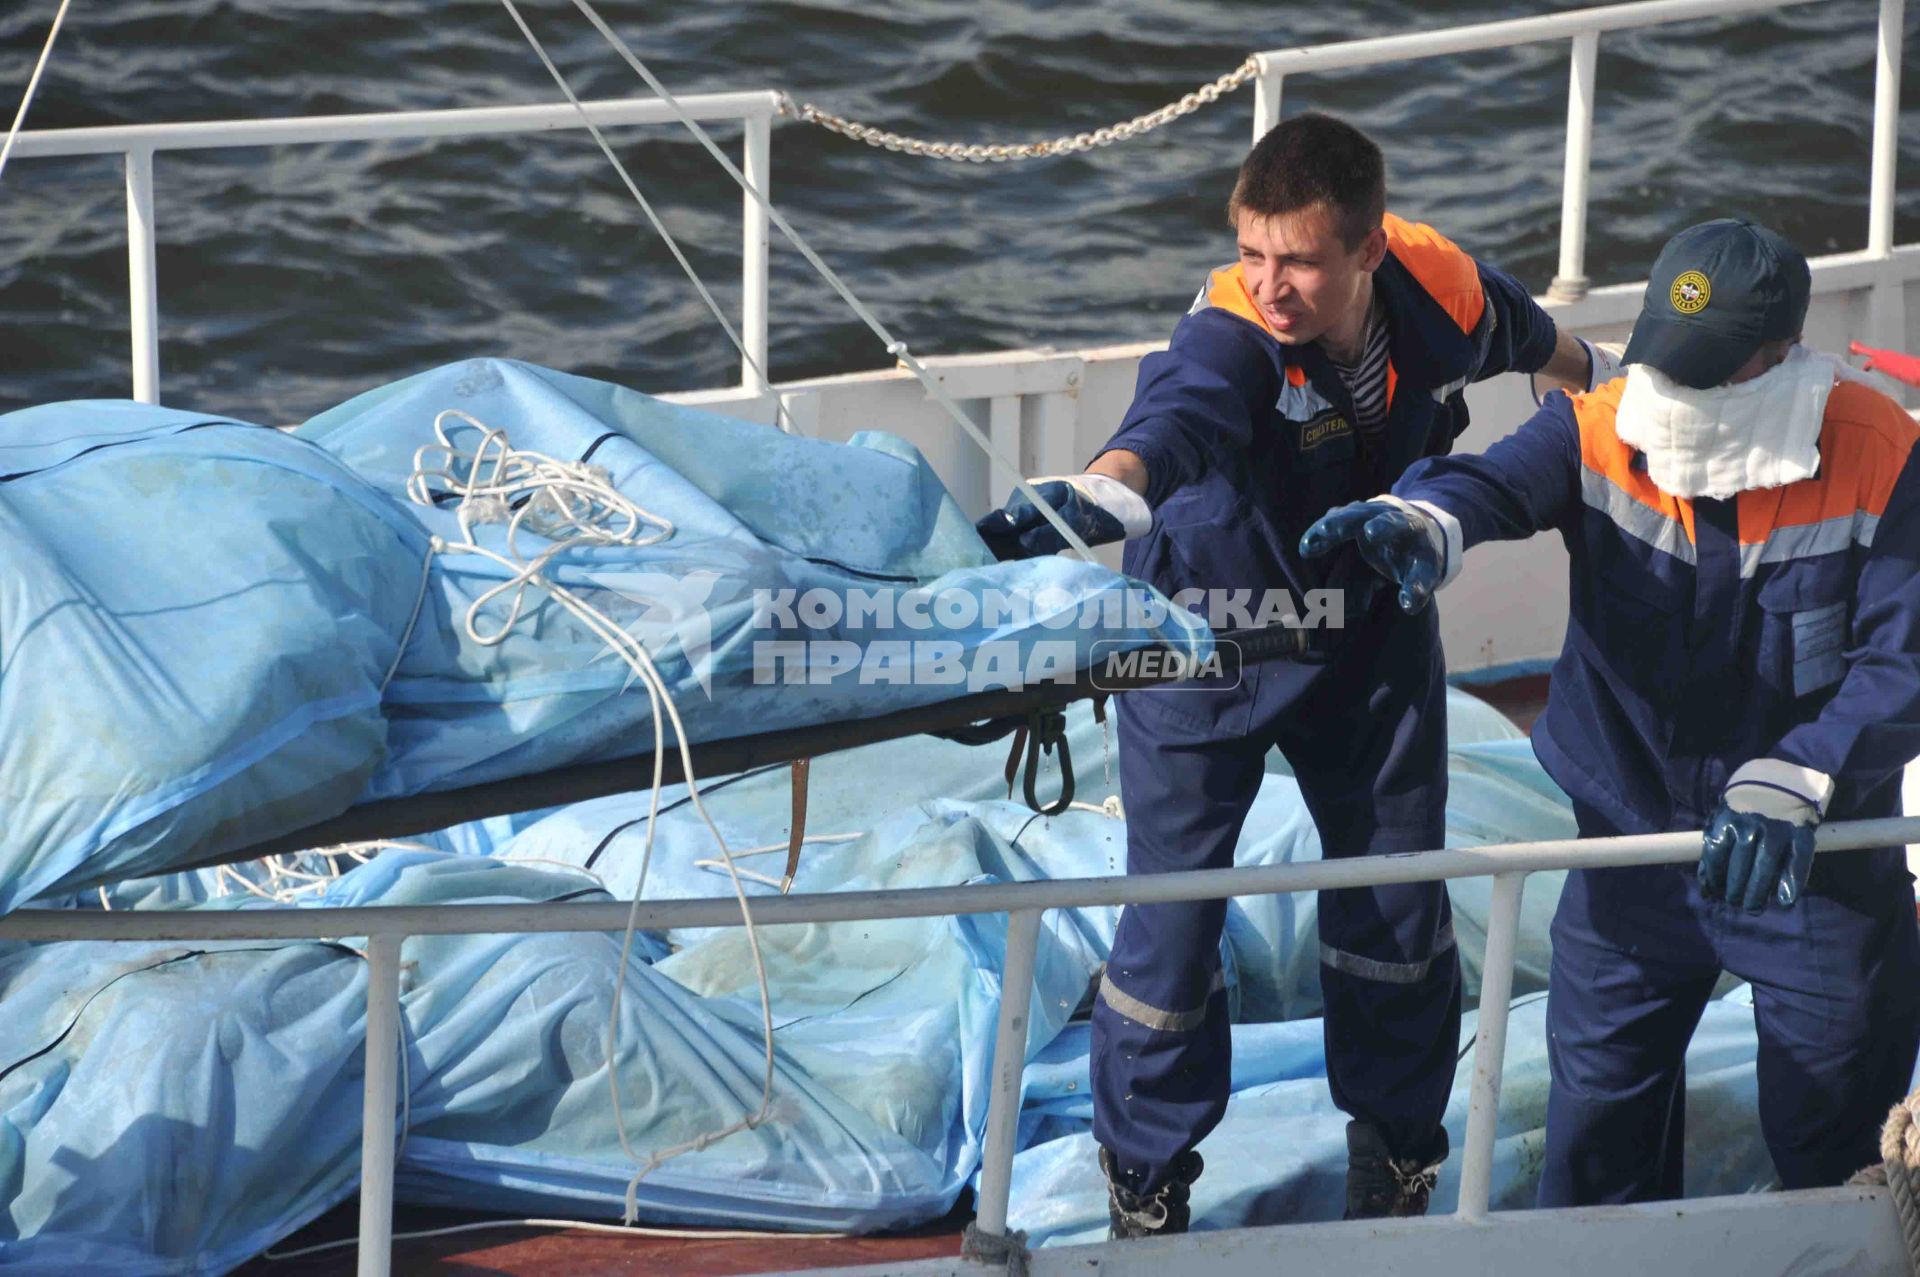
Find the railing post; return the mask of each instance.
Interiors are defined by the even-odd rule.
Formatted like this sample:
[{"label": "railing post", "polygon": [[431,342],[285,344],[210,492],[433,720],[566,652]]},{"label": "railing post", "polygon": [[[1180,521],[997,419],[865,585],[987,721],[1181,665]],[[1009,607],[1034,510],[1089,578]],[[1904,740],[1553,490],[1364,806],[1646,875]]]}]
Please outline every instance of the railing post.
[{"label": "railing post", "polygon": [[133,400],[158,405],[157,269],[156,265],[153,198],[153,150],[136,149],[125,152],[125,164],[128,212],[129,290]]},{"label": "railing post", "polygon": [[1014,910],[1009,916],[998,1028],[993,1055],[993,1078],[986,1126],[975,1227],[980,1233],[998,1238],[1006,1235],[1012,1157],[1016,1138],[1041,911],[1037,909]]},{"label": "railing post", "polygon": [[1489,1206],[1492,1163],[1522,897],[1526,874],[1509,872],[1494,875],[1482,977],[1467,1129],[1462,1161],[1458,1214],[1469,1221],[1484,1218]]},{"label": "railing post", "polygon": [[1874,124],[1871,159],[1869,228],[1867,249],[1871,253],[1884,256],[1891,252],[1894,220],[1895,176],[1898,148],[1900,80],[1905,0],[1881,0],[1876,65]]},{"label": "railing post", "polygon": [[[1023,452],[1022,397],[1016,394],[992,397],[988,401],[988,435],[996,450],[1020,466]],[[989,507],[1005,499],[1019,476],[1010,473],[998,461],[989,461],[987,503]]]},{"label": "railing post", "polygon": [[1255,98],[1253,128],[1253,142],[1257,142],[1281,120],[1281,102],[1284,77],[1280,74],[1263,71],[1255,80]]},{"label": "railing post", "polygon": [[[1881,0],[1876,65],[1875,102],[1870,179],[1868,253],[1884,258],[1891,255],[1893,243],[1895,181],[1898,147],[1901,64],[1905,0]],[[1907,348],[1907,323],[1904,281],[1888,277],[1875,284],[1870,297],[1868,321],[1869,340],[1879,346],[1898,350]],[[1912,403],[1911,392],[1904,399]]]},{"label": "railing post", "polygon": [[1548,297],[1569,302],[1585,296],[1589,285],[1584,266],[1593,119],[1594,91],[1599,33],[1586,31],[1574,37],[1571,52],[1561,220],[1560,269],[1548,288]]},{"label": "railing post", "polygon": [[[743,278],[741,335],[745,351],[742,361],[742,385],[754,395],[770,394],[768,353],[769,265],[769,218],[764,206],[749,193],[743,191]],[[748,183],[765,195],[769,195],[771,120],[768,116],[750,116],[745,120],[742,173]]]},{"label": "railing post", "polygon": [[400,957],[403,937],[391,935],[369,936],[363,1107],[363,1135],[357,1277],[389,1277],[391,1258],[399,1033]]}]

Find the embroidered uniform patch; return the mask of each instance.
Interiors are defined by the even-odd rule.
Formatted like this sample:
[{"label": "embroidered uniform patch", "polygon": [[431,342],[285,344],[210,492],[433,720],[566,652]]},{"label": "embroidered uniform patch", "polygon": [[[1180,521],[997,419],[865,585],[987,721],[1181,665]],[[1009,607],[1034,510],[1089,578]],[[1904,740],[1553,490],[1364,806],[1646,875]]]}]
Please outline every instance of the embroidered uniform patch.
[{"label": "embroidered uniform patch", "polygon": [[1301,438],[1301,451],[1309,451],[1332,439],[1353,434],[1353,425],[1343,415],[1331,415],[1303,423]]}]

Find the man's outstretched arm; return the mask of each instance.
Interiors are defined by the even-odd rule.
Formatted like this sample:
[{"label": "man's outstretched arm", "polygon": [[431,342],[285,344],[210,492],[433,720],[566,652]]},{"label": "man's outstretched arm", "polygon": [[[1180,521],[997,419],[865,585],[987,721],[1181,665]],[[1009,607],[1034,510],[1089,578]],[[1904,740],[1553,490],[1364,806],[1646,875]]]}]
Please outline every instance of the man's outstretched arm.
[{"label": "man's outstretched arm", "polygon": [[1555,388],[1571,394],[1585,392],[1620,376],[1624,370],[1618,362],[1619,348],[1592,344],[1560,328],[1521,285],[1509,275],[1483,263],[1476,263],[1493,323],[1486,358],[1475,380],[1510,371],[1533,374],[1536,403]]},{"label": "man's outstretched arm", "polygon": [[[1036,492],[1091,546],[1144,535],[1151,525],[1154,509],[1176,490],[1216,467],[1242,465],[1259,405],[1271,402],[1275,368],[1233,318],[1200,314],[1182,321],[1168,350],[1148,355],[1142,362],[1135,397],[1117,433],[1081,474],[1044,476],[1031,480]],[[1003,506],[977,521],[976,529],[998,559],[1021,558],[1060,551],[1066,542],[1022,493],[1014,493]]]},{"label": "man's outstretched arm", "polygon": [[1401,588],[1401,607],[1410,612],[1423,608],[1433,592],[1457,576],[1466,550],[1483,541],[1522,539],[1546,528],[1561,526],[1581,506],[1579,437],[1570,402],[1561,398],[1545,406],[1515,432],[1491,446],[1484,454],[1426,458],[1410,467],[1389,495],[1335,509],[1310,527],[1300,543],[1303,555],[1327,555],[1346,542],[1356,542],[1365,561]]}]

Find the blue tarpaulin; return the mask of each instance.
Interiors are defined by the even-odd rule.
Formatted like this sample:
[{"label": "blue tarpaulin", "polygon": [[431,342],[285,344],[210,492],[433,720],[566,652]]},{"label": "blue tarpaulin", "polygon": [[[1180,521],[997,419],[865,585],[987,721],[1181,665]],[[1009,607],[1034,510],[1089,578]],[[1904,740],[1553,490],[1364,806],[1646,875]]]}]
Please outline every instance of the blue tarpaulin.
[{"label": "blue tarpaulin", "polygon": [[[44,945],[0,952],[0,997],[21,1010],[0,1027],[0,1185],[9,1185],[0,1261],[47,1263],[84,1235],[102,1273],[220,1272],[351,1192],[356,1171],[364,968],[350,937],[341,945],[191,946]],[[638,1187],[643,1221],[865,1231],[939,1217],[978,1170],[1005,923],[991,916],[762,928],[778,1049],[772,1120],[659,1166]],[[619,935],[416,937],[403,948],[404,1114],[396,1113],[400,1201],[605,1219],[617,1217],[633,1164],[618,1146],[607,1087],[605,1039]],[[1112,806],[1105,732],[1080,705],[1067,725],[1085,808],[1044,819],[1005,799],[997,752],[928,739],[888,743],[815,760],[809,841],[795,889],[837,891],[1115,873],[1124,865],[1124,823]],[[1237,900],[1225,945],[1238,1008],[1234,1105],[1202,1151],[1212,1162],[1197,1200],[1203,1226],[1336,1214],[1342,1117],[1326,1095],[1317,1019],[1257,1022],[1305,1006],[1314,943],[1311,896]],[[738,927],[643,934],[628,967],[616,1056],[629,1139],[642,1155],[728,1125],[759,1105],[762,1061],[757,983]],[[629,796],[456,830],[430,840],[449,850],[388,851],[304,902],[335,905],[605,899],[633,888],[646,799]],[[1048,1241],[1091,1235],[1105,1211],[1087,1135],[1085,1029],[1073,1020],[1108,949],[1114,910],[1049,910],[1039,955],[1013,1222]],[[1562,836],[1568,815],[1503,719],[1454,694],[1452,843]],[[1715,1006],[1697,1046],[1689,1120],[1714,1133],[1713,1150],[1695,1158],[1695,1191],[1748,1188],[1765,1163],[1751,1109],[1751,1014]],[[1495,1200],[1519,1203],[1530,1190],[1542,1077],[1536,994],[1523,994],[1511,1037]],[[710,836],[677,789],[663,795],[650,898],[725,895]],[[784,845],[790,798],[785,767],[709,783],[704,800],[733,848]],[[1318,852],[1292,780],[1276,758],[1241,849],[1243,864],[1310,859]],[[1523,969],[1542,969],[1554,877],[1535,876],[1521,942]],[[1477,971],[1485,890],[1455,882],[1463,958]],[[155,908],[205,889],[129,885],[124,897]],[[209,1210],[181,1214],[173,1198],[188,1183],[218,1183]],[[271,907],[241,892],[193,908]],[[741,858],[764,869],[779,853]]]},{"label": "blue tarpaulin", "polygon": [[[1204,652],[1212,639],[1184,610],[1155,625],[1130,624],[1124,602],[1145,590],[1099,565],[1057,557],[997,564],[919,453],[899,438],[871,431],[838,445],[675,405],[617,387],[506,360],[474,360],[419,375],[361,396],[308,422],[299,433],[398,498],[439,413],[452,409],[508,434],[513,447],[599,467],[620,491],[673,524],[674,534],[656,546],[583,549],[556,563],[552,574],[642,641],[679,704],[691,740],[711,740],[886,713],[1016,682],[1024,675],[1086,667],[1096,641],[1136,647],[1162,638]],[[426,618],[389,689],[390,756],[368,790],[369,797],[414,794],[636,752],[635,741],[651,742],[649,703],[599,637],[556,608],[493,647],[479,648],[462,627],[473,601],[512,576],[502,565],[473,555],[439,559]],[[454,507],[407,504],[423,528],[450,542],[462,536]],[[504,526],[486,523],[475,530],[484,547],[506,551]],[[480,431],[457,423],[452,439],[471,446]]]},{"label": "blue tarpaulin", "polygon": [[[911,708],[1018,677],[1048,643],[1084,666],[1096,641],[1206,648],[1205,629],[1100,606],[1133,591],[1116,573],[1060,558],[996,566],[917,453],[881,434],[825,445],[511,361],[475,360],[380,388],[289,433],[120,402],[55,405],[0,419],[0,911],[43,895],[86,906],[215,909],[284,907],[234,889],[261,871],[144,877],[310,824],[366,799],[412,795],[650,750],[654,712],[632,674],[577,617],[530,595],[524,620],[496,644],[467,633],[468,610],[515,571],[481,556],[434,552],[467,535],[505,554],[505,525],[405,491],[439,414],[455,408],[532,451],[580,465],[674,527],[657,545],[583,545],[552,561],[548,574],[646,646],[697,741]],[[22,1272],[223,1273],[352,1192],[357,1174],[366,977],[357,939],[333,943],[0,945],[0,1263]],[[623,971],[617,933],[415,937],[404,946],[398,1193],[401,1201],[612,1218],[635,1168],[617,1138],[608,1082],[617,1077],[630,1144],[642,1155],[730,1125],[761,1102],[760,996],[744,932],[715,927],[641,935]],[[978,1169],[1006,923],[991,915],[760,928],[776,1034],[770,1120],[663,1163],[637,1186],[643,1221],[861,1231],[916,1223],[945,1213]],[[916,738],[815,759],[798,891],[840,891],[1119,874],[1126,858],[1113,743],[1083,703],[1067,716],[1079,807],[1048,819],[1006,800],[1000,750]],[[1199,1226],[1337,1216],[1342,1126],[1322,1076],[1313,900],[1309,894],[1233,901],[1222,946],[1236,1025],[1235,1094],[1195,1199]],[[316,883],[301,906],[624,899],[638,884],[649,797],[640,793],[462,826]],[[1090,1145],[1083,1009],[1114,932],[1114,909],[1049,910],[1039,952],[1012,1223],[1049,1242],[1093,1235],[1105,1212]],[[1570,837],[1571,813],[1511,724],[1459,693],[1451,697],[1449,845]],[[1710,1007],[1690,1063],[1693,1191],[1736,1191],[1761,1183],[1750,1010],[1729,999]],[[1494,1200],[1519,1205],[1530,1195],[1544,1084],[1539,1004],[1557,876],[1529,880]],[[785,766],[705,784],[706,805],[745,869],[776,878],[793,808]],[[678,785],[662,792],[648,898],[726,895],[711,835]],[[1241,865],[1308,861],[1320,852],[1297,786],[1276,754],[1236,856]],[[840,655],[895,644],[921,674],[921,642],[952,644],[960,682],[845,679]],[[1470,996],[1477,992],[1489,881],[1450,884]],[[858,592],[892,618],[812,615],[798,599]],[[800,651],[771,682],[758,643],[826,644]],[[606,1037],[616,980],[624,990],[611,1060]],[[1026,613],[994,615],[993,595],[1027,600]],[[1449,1120],[1460,1139],[1466,1065]]]},{"label": "blue tarpaulin", "polygon": [[[1085,666],[1096,641],[1129,648],[1162,639],[1197,653],[1212,639],[1186,612],[1139,615],[1115,604],[1144,597],[1113,571],[1065,558],[996,565],[932,472],[907,444],[876,432],[844,446],[806,439],[525,364],[479,359],[418,375],[323,414],[294,435],[213,417],[116,401],[55,404],[0,416],[0,810],[0,912],[36,897],[159,872],[309,826],[364,800],[414,795],[652,750],[651,700],[603,640],[536,585],[502,641],[482,641],[467,630],[469,608],[515,570],[480,556],[436,551],[465,537],[460,506],[408,499],[415,452],[434,443],[436,415],[453,408],[506,433],[514,447],[596,467],[600,479],[673,525],[655,545],[579,544],[546,564],[546,574],[644,646],[680,707],[689,741],[705,741],[885,713]],[[506,554],[505,503],[471,527],[477,544]],[[479,617],[490,640],[512,614],[508,595]],[[524,528],[515,544],[526,559],[548,542]],[[478,442],[480,429],[455,421],[455,441]],[[876,611],[849,613],[855,590]],[[794,607],[811,593],[833,610]]]},{"label": "blue tarpaulin", "polygon": [[324,452],[267,429],[162,409],[110,404],[49,406],[0,416],[0,472],[0,733],[0,912],[44,892],[159,872],[206,848],[241,847],[349,806],[366,788],[387,754],[380,695],[416,599],[427,534],[392,501]]}]

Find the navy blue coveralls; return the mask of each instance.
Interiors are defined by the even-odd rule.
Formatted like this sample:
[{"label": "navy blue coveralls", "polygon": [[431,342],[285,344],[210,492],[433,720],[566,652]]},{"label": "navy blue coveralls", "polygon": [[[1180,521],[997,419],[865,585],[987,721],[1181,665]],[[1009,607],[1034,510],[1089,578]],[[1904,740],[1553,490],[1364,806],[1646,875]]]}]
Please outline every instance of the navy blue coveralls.
[{"label": "navy blue coveralls", "polygon": [[[1546,707],[1531,736],[1541,763],[1572,799],[1583,837],[1700,829],[1734,770],[1754,759],[1772,759],[1831,791],[1827,820],[1899,815],[1902,767],[1920,752],[1920,462],[1914,422],[1893,402],[1856,383],[1836,384],[1827,405],[1814,478],[1721,500],[1673,498],[1650,481],[1643,458],[1614,433],[1623,379],[1578,397],[1551,395],[1537,416],[1482,455],[1425,462],[1407,471],[1395,494],[1430,503],[1457,519],[1463,545],[1558,529],[1571,553],[1571,616]],[[1553,924],[1548,1014],[1551,1087],[1539,1204],[1553,1206],[1652,1200],[1682,1195],[1685,1048],[1723,968],[1753,984],[1762,1132],[1786,1188],[1832,1185],[1878,1159],[1876,1133],[1890,1106],[1905,1095],[1920,1039],[1920,933],[1902,847],[1820,855],[1799,904],[1754,915],[1700,897],[1694,864],[1572,872]]]},{"label": "navy blue coveralls", "polygon": [[[1282,345],[1269,334],[1237,267],[1215,273],[1164,351],[1143,359],[1134,403],[1108,446],[1143,458],[1154,525],[1125,549],[1124,570],[1172,595],[1184,589],[1261,593],[1284,586],[1296,599],[1327,584],[1325,564],[1299,557],[1300,535],[1329,508],[1382,493],[1417,458],[1445,454],[1468,422],[1462,387],[1504,370],[1537,371],[1553,353],[1555,326],[1511,277],[1480,265],[1430,228],[1387,217],[1388,253],[1372,279],[1390,331],[1389,412],[1379,456],[1361,447],[1348,390],[1318,344]],[[1391,607],[1346,618],[1325,662],[1249,664],[1236,687],[1172,685],[1117,697],[1130,874],[1226,867],[1261,780],[1265,753],[1276,744],[1292,764],[1328,858],[1429,849],[1443,844],[1446,785],[1444,671],[1433,610],[1410,617]],[[1219,951],[1226,901],[1130,906],[1123,913],[1093,1014],[1094,1135],[1136,1191],[1155,1191],[1175,1158],[1216,1126],[1228,1099],[1230,1038]],[[1460,974],[1444,887],[1422,884],[1321,893],[1318,907],[1329,1082],[1342,1109],[1379,1125],[1394,1148],[1418,1148],[1439,1125],[1454,1074],[1461,1007]]]}]

